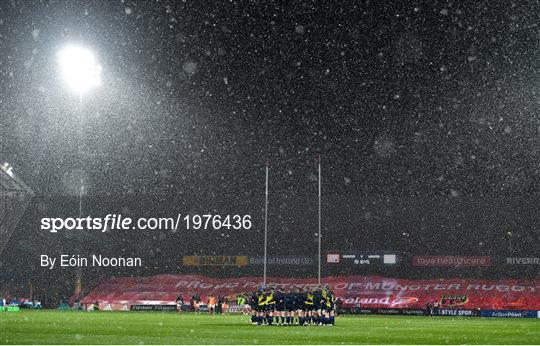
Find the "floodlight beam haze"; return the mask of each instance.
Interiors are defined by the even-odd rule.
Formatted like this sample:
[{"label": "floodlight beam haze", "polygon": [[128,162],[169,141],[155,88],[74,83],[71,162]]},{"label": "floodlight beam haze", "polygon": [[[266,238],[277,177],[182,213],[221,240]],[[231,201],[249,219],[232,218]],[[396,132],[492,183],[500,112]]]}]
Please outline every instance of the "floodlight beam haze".
[{"label": "floodlight beam haze", "polygon": [[74,45],[68,45],[58,52],[58,62],[60,69],[61,76],[67,87],[74,92],[81,96],[93,88],[98,87],[101,83],[101,66],[98,64],[94,53],[86,48]]}]

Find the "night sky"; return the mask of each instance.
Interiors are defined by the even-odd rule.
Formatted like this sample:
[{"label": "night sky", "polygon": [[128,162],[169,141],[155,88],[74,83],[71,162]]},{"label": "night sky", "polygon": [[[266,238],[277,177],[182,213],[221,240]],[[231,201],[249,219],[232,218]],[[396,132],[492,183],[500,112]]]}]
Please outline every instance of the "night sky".
[{"label": "night sky", "polygon": [[[315,256],[317,252],[317,156],[322,157],[322,254],[337,251],[393,251],[404,265],[388,268],[340,268],[341,272],[394,277],[538,277],[538,266],[503,266],[504,256],[538,256],[540,234],[538,204],[540,193],[540,1],[287,1],[0,1],[0,164],[7,161],[36,194],[4,250],[0,263],[6,282],[22,292],[30,280],[54,302],[53,296],[72,292],[74,272],[40,268],[38,254],[99,253],[111,256],[142,256],[145,266],[134,269],[96,268],[83,273],[87,283],[107,275],[149,275],[159,273],[202,273],[216,276],[239,275],[239,268],[186,268],[180,263],[183,255],[261,255],[263,246],[265,162],[270,162],[269,249],[271,255]],[[39,229],[39,218],[78,216],[80,178],[87,189],[81,201],[81,214],[96,216],[117,213],[134,217],[173,216],[177,213],[251,214],[255,226],[249,230],[85,232],[48,233]],[[67,88],[59,73],[58,52],[71,43],[93,51],[103,69],[101,86],[79,97]],[[407,266],[413,255],[494,255],[494,267],[450,270]],[[314,276],[315,266],[271,270],[270,275]],[[245,267],[246,273],[259,275],[260,267]],[[324,274],[336,270],[323,265]]]},{"label": "night sky", "polygon": [[[322,154],[325,193],[465,196],[538,192],[540,185],[540,1],[413,2],[363,1],[339,2],[181,1],[1,1],[0,6],[0,114],[1,158],[40,195],[73,194],[81,174],[87,183],[89,195],[155,194],[208,191],[264,191],[264,164],[270,159],[272,189],[295,195],[316,189],[317,155]],[[79,107],[78,98],[67,90],[59,77],[56,52],[70,42],[92,48],[103,68],[103,85],[84,96]]]}]

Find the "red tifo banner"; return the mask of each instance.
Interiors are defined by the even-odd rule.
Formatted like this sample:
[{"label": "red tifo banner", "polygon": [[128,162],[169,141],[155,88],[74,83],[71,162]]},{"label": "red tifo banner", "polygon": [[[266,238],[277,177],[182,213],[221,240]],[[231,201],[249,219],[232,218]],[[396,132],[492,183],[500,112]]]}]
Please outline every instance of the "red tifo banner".
[{"label": "red tifo banner", "polygon": [[[520,310],[540,310],[540,278],[532,279],[485,280],[477,279],[442,279],[420,280],[394,279],[375,276],[339,276],[322,278],[323,284],[331,286],[336,296],[343,301],[343,307],[388,308],[424,308],[428,302],[444,301],[453,301],[452,307],[468,309]],[[112,278],[104,281],[80,301],[84,304],[91,304],[97,302],[108,304],[149,304],[175,304],[176,297],[181,293],[187,303],[193,294],[198,293],[204,303],[209,294],[228,296],[233,301],[236,295],[242,293],[246,294],[254,291],[261,286],[262,281],[260,277],[246,277],[219,279],[196,275],[159,275],[148,277],[128,277]],[[267,285],[284,288],[316,288],[316,279],[267,278]],[[460,299],[451,299],[455,295],[460,295]]]}]

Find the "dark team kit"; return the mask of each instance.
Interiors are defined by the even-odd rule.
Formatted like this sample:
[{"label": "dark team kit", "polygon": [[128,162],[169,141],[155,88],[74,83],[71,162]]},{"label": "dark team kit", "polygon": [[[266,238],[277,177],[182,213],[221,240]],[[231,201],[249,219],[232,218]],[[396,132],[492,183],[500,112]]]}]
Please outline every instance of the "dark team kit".
[{"label": "dark team kit", "polygon": [[250,304],[252,312],[252,316],[251,320],[253,324],[262,325],[299,325],[304,326],[309,325],[330,326],[334,325],[335,319],[335,297],[330,287],[326,286],[325,288],[318,287],[313,290],[306,289],[302,290],[298,288],[286,291],[273,287],[261,288],[250,296]]}]

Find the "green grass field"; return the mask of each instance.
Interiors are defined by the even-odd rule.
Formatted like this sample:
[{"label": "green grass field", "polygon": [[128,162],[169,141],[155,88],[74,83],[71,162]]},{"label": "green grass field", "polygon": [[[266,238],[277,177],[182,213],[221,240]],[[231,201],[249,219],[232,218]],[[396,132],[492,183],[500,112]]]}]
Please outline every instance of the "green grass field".
[{"label": "green grass field", "polygon": [[213,344],[476,344],[540,344],[540,321],[536,319],[514,319],[450,317],[394,316],[350,316],[338,317],[335,327],[263,326],[254,326],[249,323],[249,317],[236,315],[216,316],[172,313],[168,312],[102,312],[40,311],[0,312],[0,344],[7,344]]}]

